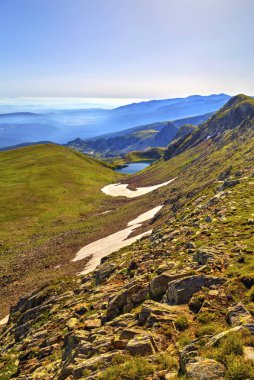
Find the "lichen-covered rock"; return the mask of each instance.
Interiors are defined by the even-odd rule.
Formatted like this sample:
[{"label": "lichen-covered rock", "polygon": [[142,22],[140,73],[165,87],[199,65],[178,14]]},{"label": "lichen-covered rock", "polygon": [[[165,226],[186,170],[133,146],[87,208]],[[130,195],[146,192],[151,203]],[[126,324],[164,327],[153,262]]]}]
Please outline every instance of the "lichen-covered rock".
[{"label": "lichen-covered rock", "polygon": [[220,285],[224,283],[226,279],[219,277],[215,277],[203,275],[193,275],[195,276],[185,277],[185,278],[173,281],[168,284],[168,289],[164,297],[163,296],[163,301],[169,304],[181,304],[188,303],[194,293],[195,293],[202,289],[202,287],[210,287],[214,285]]},{"label": "lichen-covered rock", "polygon": [[136,336],[128,342],[126,348],[130,353],[133,356],[144,356],[153,354],[158,351],[158,349],[152,337],[150,336],[143,335],[139,335],[137,336]]},{"label": "lichen-covered rock", "polygon": [[106,279],[110,277],[111,274],[115,271],[117,267],[115,264],[105,262],[107,263],[102,264],[96,268],[94,274],[96,285],[98,285],[105,281]]},{"label": "lichen-covered rock", "polygon": [[106,320],[108,321],[114,318],[118,315],[122,313],[127,313],[131,311],[134,306],[146,300],[149,294],[149,285],[147,280],[145,276],[145,278],[140,278],[131,282],[119,293],[111,299],[109,301],[106,314]]},{"label": "lichen-covered rock", "polygon": [[197,380],[224,380],[225,368],[221,363],[211,359],[198,358],[196,362],[190,363],[187,364],[186,369],[186,374],[189,378]]},{"label": "lichen-covered rock", "polygon": [[181,273],[175,274],[170,271],[166,271],[161,274],[153,278],[150,282],[149,289],[150,287],[150,295],[152,299],[156,300],[160,300],[165,293],[168,287],[168,283],[174,280],[188,276],[187,275],[187,273]]},{"label": "lichen-covered rock", "polygon": [[239,303],[234,306],[229,308],[228,311],[226,318],[229,324],[233,327],[245,324],[254,323],[254,319],[250,313],[244,306],[240,301]]},{"label": "lichen-covered rock", "polygon": [[142,305],[141,311],[140,312],[138,316],[139,325],[142,325],[146,323],[149,319],[150,318],[154,316],[155,318],[157,317],[162,318],[164,317],[168,322],[170,321],[174,321],[177,317],[176,310],[171,310],[173,309],[169,306],[165,304],[159,303],[155,301],[150,300],[146,300]]},{"label": "lichen-covered rock", "polygon": [[202,265],[206,264],[208,262],[213,262],[218,254],[218,252],[213,248],[204,247],[197,250],[193,255],[193,260],[199,264]]}]

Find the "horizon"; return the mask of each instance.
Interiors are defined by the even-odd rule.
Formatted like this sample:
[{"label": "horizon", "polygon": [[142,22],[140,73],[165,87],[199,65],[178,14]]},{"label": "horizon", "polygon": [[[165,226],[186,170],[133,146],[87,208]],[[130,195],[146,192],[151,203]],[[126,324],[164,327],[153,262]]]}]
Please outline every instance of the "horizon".
[{"label": "horizon", "polygon": [[[230,94],[224,92],[220,93],[212,93],[204,95],[200,94],[192,94],[185,96],[162,98],[148,98],[144,99],[128,98],[106,98],[74,97],[67,97],[63,96],[59,97],[28,97],[22,96],[18,97],[0,97],[0,114],[8,113],[12,113],[14,108],[16,109],[16,113],[21,112],[32,112],[38,110],[47,112],[57,110],[63,110],[94,109],[98,108],[111,110],[112,109],[124,106],[146,102],[176,99],[184,99],[197,96],[203,97],[227,95],[228,96],[233,97],[243,93],[243,92],[236,94]],[[254,96],[248,94],[244,94],[253,98]]]},{"label": "horizon", "polygon": [[177,97],[185,97],[191,94],[238,93],[254,94],[254,82],[252,72],[254,57],[254,37],[252,31],[252,17],[254,10],[254,2],[250,0],[214,0],[208,3],[200,0],[175,0],[141,1],[129,0],[122,4],[115,0],[110,0],[106,3],[102,0],[87,1],[81,0],[46,0],[42,2],[12,0],[11,2],[4,0],[0,1],[0,42],[2,49],[0,68],[1,87],[0,97],[59,97],[63,96],[67,97],[157,99],[167,99]]}]

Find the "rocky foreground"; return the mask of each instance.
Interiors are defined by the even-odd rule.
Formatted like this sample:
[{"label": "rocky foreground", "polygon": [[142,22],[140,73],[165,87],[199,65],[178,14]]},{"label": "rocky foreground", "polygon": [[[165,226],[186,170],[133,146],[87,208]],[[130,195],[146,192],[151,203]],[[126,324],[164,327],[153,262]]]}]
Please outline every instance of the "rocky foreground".
[{"label": "rocky foreground", "polygon": [[[47,287],[29,297],[22,299],[11,310],[10,321],[1,334],[1,379],[7,379],[11,376],[19,379],[173,379],[184,374],[193,379],[230,379],[235,365],[246,368],[248,378],[253,379],[254,338],[253,293],[247,291],[253,284],[253,278],[232,279],[233,259],[241,265],[252,253],[247,245],[242,245],[241,240],[253,227],[254,219],[245,219],[242,214],[243,208],[245,215],[252,210],[248,199],[242,199],[240,204],[233,201],[234,195],[241,196],[241,186],[253,188],[254,180],[245,172],[241,179],[227,179],[219,184],[212,197],[201,196],[189,204],[187,216],[181,215],[181,211],[154,232],[150,239],[145,239],[131,247],[105,258],[95,272],[80,278],[67,279]],[[230,225],[225,233],[225,224],[230,220]],[[235,238],[233,244],[228,244],[233,234]],[[220,233],[224,233],[224,239],[220,240]]]}]

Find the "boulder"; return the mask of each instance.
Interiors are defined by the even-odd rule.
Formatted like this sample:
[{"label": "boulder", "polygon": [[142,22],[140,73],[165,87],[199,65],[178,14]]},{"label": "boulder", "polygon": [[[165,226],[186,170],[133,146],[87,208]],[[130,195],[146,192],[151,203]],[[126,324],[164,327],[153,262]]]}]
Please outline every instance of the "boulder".
[{"label": "boulder", "polygon": [[233,327],[241,325],[250,323],[254,323],[254,319],[250,313],[244,306],[240,301],[239,303],[234,306],[229,308],[227,313],[226,318],[229,324]]},{"label": "boulder", "polygon": [[150,336],[143,335],[139,335],[137,336],[136,336],[128,342],[126,348],[130,353],[133,356],[143,356],[155,354],[155,353],[159,351],[152,337]]},{"label": "boulder", "polygon": [[62,371],[59,376],[59,380],[63,380],[67,378],[68,376],[72,376],[72,379],[76,380],[77,379],[84,378],[84,373],[86,370],[95,371],[99,368],[103,367],[106,368],[112,361],[114,357],[122,353],[122,351],[118,350],[110,352],[109,352],[99,355],[90,358],[85,360],[84,359],[78,360],[78,359],[72,363],[71,363],[64,367]]},{"label": "boulder", "polygon": [[171,307],[165,304],[160,303],[150,300],[146,300],[142,305],[141,311],[138,316],[139,325],[142,325],[146,323],[148,319],[152,318],[153,317],[167,319],[167,321],[174,321],[177,317],[175,310],[173,311]]},{"label": "boulder", "polygon": [[198,360],[197,361],[192,363],[188,363],[186,367],[186,373],[187,377],[197,380],[222,380],[224,379],[225,367],[220,363],[212,359],[198,358]]},{"label": "boulder", "polygon": [[129,284],[119,293],[111,299],[109,301],[106,314],[106,319],[107,321],[111,320],[117,316],[122,313],[127,313],[131,311],[133,307],[146,300],[149,294],[149,284],[141,279],[133,281]]},{"label": "boulder", "polygon": [[193,255],[193,261],[198,262],[198,264],[203,265],[204,265],[208,262],[212,262],[216,258],[216,254],[218,254],[218,252],[213,248],[209,248],[205,247],[205,248],[198,249]]},{"label": "boulder", "polygon": [[98,285],[105,281],[106,279],[110,277],[111,274],[115,271],[117,267],[114,263],[105,263],[97,267],[94,273],[95,281],[96,285]]},{"label": "boulder", "polygon": [[187,276],[187,273],[173,274],[169,271],[166,271],[161,274],[157,276],[152,279],[149,285],[150,293],[151,298],[155,300],[161,300],[162,297],[165,293],[168,287],[168,283],[174,280]]},{"label": "boulder", "polygon": [[196,275],[188,277],[173,281],[168,284],[168,289],[164,297],[163,296],[163,301],[167,303],[172,305],[176,304],[184,304],[189,302],[194,293],[200,291],[204,287],[210,287],[214,285],[219,285],[223,284],[226,280],[224,278],[201,275]]}]

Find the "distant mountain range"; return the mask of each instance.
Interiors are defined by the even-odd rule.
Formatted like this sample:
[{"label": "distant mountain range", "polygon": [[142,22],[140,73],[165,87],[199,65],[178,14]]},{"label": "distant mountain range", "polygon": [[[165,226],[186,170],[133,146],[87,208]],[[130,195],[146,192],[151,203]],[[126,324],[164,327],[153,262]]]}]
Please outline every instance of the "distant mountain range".
[{"label": "distant mountain range", "polygon": [[167,121],[148,124],[117,132],[85,140],[78,138],[69,142],[67,145],[72,148],[89,154],[97,154],[108,157],[108,156],[121,155],[134,151],[144,151],[151,148],[158,147],[166,147],[176,136],[183,137],[184,132],[196,127],[189,123],[192,123],[198,125],[202,123],[211,117],[212,113],[176,120],[171,122]]},{"label": "distant mountain range", "polygon": [[44,140],[60,143],[64,143],[78,137],[82,139],[86,139],[104,134],[111,133],[142,125],[168,120],[182,119],[215,112],[225,104],[231,96],[224,94],[205,96],[195,95],[184,98],[180,98],[160,100],[154,100],[145,102],[135,103],[109,110],[96,108],[92,109],[59,110],[41,113],[21,112],[0,115],[0,147],[15,145],[27,142],[33,142]]}]

